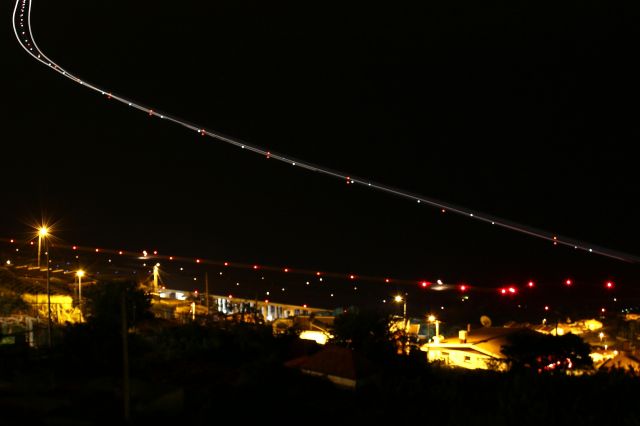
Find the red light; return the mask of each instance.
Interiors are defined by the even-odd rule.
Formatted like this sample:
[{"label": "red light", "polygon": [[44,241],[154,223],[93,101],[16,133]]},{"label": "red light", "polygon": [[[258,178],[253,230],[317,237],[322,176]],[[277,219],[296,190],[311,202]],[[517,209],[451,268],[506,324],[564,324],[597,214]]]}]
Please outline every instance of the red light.
[{"label": "red light", "polygon": [[567,286],[571,286],[573,282],[572,281],[571,279],[567,279],[565,282],[565,283]]},{"label": "red light", "polygon": [[34,245],[34,242],[32,241],[31,240],[30,245]]},{"label": "red light", "polygon": [[350,275],[349,277],[351,280],[355,279],[355,276],[354,275]]},{"label": "red light", "polygon": [[284,268],[284,272],[287,273],[289,272],[289,269],[288,268]]},{"label": "red light", "polygon": [[503,288],[501,289],[500,290],[501,294],[503,294],[503,295],[507,293],[507,290]]},{"label": "red light", "polygon": [[73,246],[72,249],[73,250],[77,250],[77,246]]},{"label": "red light", "polygon": [[532,281],[529,281],[528,283],[528,287],[533,288],[535,285],[536,284]]},{"label": "red light", "polygon": [[9,241],[12,243],[14,243],[14,240],[12,239]]},{"label": "red light", "polygon": [[460,285],[460,290],[463,292],[467,290],[467,286],[463,284],[464,285]]},{"label": "red light", "polygon": [[427,281],[423,281],[422,283],[421,281],[421,286],[424,288],[429,287],[427,286],[431,285],[431,283]]},{"label": "red light", "polygon": [[259,269],[258,268],[258,265],[254,265],[253,268],[255,270]]},{"label": "red light", "polygon": [[316,276],[320,276],[322,274],[320,272],[316,272]]},{"label": "red light", "polygon": [[228,262],[224,262],[224,266],[228,266],[230,264]]},{"label": "red light", "polygon": [[169,260],[173,260],[173,256],[171,256],[170,255]]},{"label": "red light", "polygon": [[348,184],[352,183],[350,181],[350,177],[347,176],[346,179],[346,183]]},{"label": "red light", "polygon": [[605,308],[601,308],[601,312],[604,313],[605,312]]},{"label": "red light", "polygon": [[196,290],[198,289],[194,290],[194,292],[197,296],[198,293],[198,290]]},{"label": "red light", "polygon": [[154,250],[153,254],[156,255],[158,254],[158,252]]},{"label": "red light", "polygon": [[385,278],[385,283],[390,283],[390,279],[389,278]]},{"label": "red light", "polygon": [[509,293],[514,294],[515,294],[517,290],[516,289],[515,287],[509,287],[508,289]]},{"label": "red light", "polygon": [[302,306],[305,308],[307,308],[307,305],[305,304]]},{"label": "red light", "polygon": [[201,262],[200,259],[196,259],[196,263],[200,263]]},{"label": "red light", "polygon": [[267,299],[265,299],[265,303],[267,303],[268,305],[269,301],[268,299]]},{"label": "red light", "polygon": [[154,113],[153,110],[149,110],[149,114],[151,117]]},{"label": "red light", "polygon": [[612,289],[614,287],[614,283],[610,281],[608,281],[609,282],[606,282],[605,286],[607,287],[605,288]]},{"label": "red light", "polygon": [[272,153],[268,152],[266,154],[266,158],[269,159],[271,154]]},{"label": "red light", "polygon": [[444,213],[447,211],[444,209],[442,209],[441,212]]},{"label": "red light", "polygon": [[97,248],[96,247],[95,252],[99,252],[99,249]]},{"label": "red light", "polygon": [[549,306],[544,306],[544,310],[547,311],[549,310]]},{"label": "red light", "polygon": [[122,255],[123,253],[123,251],[119,251],[119,255]]},{"label": "red light", "polygon": [[229,294],[228,298],[230,298],[230,299],[234,297],[230,294]]}]

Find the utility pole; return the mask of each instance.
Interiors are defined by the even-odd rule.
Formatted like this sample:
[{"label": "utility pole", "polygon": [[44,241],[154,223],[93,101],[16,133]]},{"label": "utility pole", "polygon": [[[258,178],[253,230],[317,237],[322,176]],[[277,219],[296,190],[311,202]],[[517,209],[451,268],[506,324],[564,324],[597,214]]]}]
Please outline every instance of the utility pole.
[{"label": "utility pole", "polygon": [[123,287],[121,299],[121,311],[122,333],[123,366],[123,409],[124,419],[127,424],[130,420],[130,394],[129,371],[128,335],[127,317],[126,308],[126,293]]},{"label": "utility pole", "polygon": [[210,312],[209,309],[209,289],[208,276],[208,272],[205,272],[205,289],[206,305],[206,309],[207,315],[208,317]]},{"label": "utility pole", "polygon": [[49,252],[49,248],[47,243],[47,239],[45,238],[46,263],[46,284],[47,300],[48,322],[48,332],[47,336],[48,346],[50,349],[52,346],[52,321],[51,312],[50,283]]}]

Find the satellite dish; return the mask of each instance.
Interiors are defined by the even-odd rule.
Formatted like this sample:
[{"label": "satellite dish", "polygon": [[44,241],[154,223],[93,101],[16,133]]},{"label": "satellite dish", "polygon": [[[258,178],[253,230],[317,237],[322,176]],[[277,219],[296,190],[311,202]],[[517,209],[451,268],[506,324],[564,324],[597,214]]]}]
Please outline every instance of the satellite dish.
[{"label": "satellite dish", "polygon": [[480,321],[483,327],[491,327],[492,323],[491,319],[487,316],[485,315],[483,315],[480,317]]}]

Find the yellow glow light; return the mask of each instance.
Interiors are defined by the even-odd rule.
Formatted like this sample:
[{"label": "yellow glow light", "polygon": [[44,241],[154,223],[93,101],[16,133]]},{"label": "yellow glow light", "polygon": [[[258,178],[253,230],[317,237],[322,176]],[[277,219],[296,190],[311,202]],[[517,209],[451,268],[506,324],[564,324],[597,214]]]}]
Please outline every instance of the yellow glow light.
[{"label": "yellow glow light", "polygon": [[436,319],[437,318],[433,315],[429,315],[428,317],[428,321],[430,322],[434,322]]},{"label": "yellow glow light", "polygon": [[38,229],[38,235],[43,238],[48,236],[49,232],[48,228],[45,226],[43,226]]},{"label": "yellow glow light", "polygon": [[85,273],[86,272],[82,270],[78,270],[76,273],[76,276],[80,278],[84,277]]},{"label": "yellow glow light", "polygon": [[397,302],[402,302],[403,300],[402,296],[398,295],[394,297],[394,301]]}]

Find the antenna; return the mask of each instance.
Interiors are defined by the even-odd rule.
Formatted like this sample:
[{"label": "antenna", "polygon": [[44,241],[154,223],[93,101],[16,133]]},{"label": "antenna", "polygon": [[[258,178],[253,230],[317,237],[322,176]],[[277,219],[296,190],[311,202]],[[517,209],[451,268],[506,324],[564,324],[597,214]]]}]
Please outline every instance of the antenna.
[{"label": "antenna", "polygon": [[483,327],[491,327],[492,323],[491,319],[487,316],[485,315],[483,315],[480,317],[480,321]]}]

